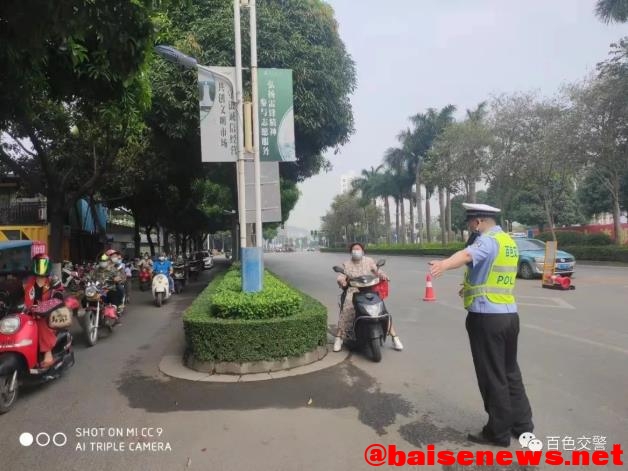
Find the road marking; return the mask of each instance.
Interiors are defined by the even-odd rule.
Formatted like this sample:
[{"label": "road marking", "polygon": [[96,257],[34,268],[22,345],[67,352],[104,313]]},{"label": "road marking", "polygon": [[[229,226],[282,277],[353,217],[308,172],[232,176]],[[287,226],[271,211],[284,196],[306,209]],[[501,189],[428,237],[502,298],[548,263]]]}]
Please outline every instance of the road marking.
[{"label": "road marking", "polygon": [[522,298],[533,299],[548,301],[551,303],[549,304],[545,304],[522,302],[518,301],[517,303],[518,305],[540,307],[559,308],[566,309],[570,309],[574,310],[577,309],[566,301],[560,298],[549,297],[533,296],[515,296],[520,299]]},{"label": "road marking", "polygon": [[628,350],[612,345],[607,344],[576,336],[538,326],[538,325],[523,323],[522,326],[531,329],[551,335],[564,338],[599,347],[603,348],[628,355]]}]

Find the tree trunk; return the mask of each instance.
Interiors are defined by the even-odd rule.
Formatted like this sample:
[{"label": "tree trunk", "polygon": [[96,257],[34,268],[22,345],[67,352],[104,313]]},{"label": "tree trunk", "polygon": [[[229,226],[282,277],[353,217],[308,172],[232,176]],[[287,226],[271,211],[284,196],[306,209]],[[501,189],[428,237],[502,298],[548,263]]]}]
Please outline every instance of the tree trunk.
[{"label": "tree trunk", "polygon": [[439,207],[440,215],[441,241],[442,245],[446,245],[447,241],[446,240],[446,217],[445,196],[445,192],[443,188],[439,186],[438,191]]},{"label": "tree trunk", "polygon": [[401,206],[400,210],[401,222],[401,236],[402,234],[401,240],[404,245],[407,241],[406,233],[405,212],[405,200],[402,196],[400,199]]},{"label": "tree trunk", "polygon": [[134,244],[135,248],[134,253],[136,258],[142,257],[141,256],[141,246],[140,225],[137,217],[135,213],[133,214],[134,220]]},{"label": "tree trunk", "polygon": [[415,199],[410,196],[409,200],[410,216],[410,242],[413,243],[415,242],[415,229],[414,208],[414,203]]},{"label": "tree trunk", "polygon": [[390,209],[389,198],[387,195],[384,199],[385,222],[386,232],[386,240],[389,245],[391,242],[391,220]]},{"label": "tree trunk", "polygon": [[417,165],[416,180],[416,196],[417,218],[417,227],[418,241],[421,242],[423,225],[423,214],[422,201],[421,186],[420,169],[420,165],[421,164]]},{"label": "tree trunk", "polygon": [[446,210],[447,218],[446,216],[447,233],[447,237],[448,243],[453,242],[454,236],[452,229],[452,220],[451,195],[451,191],[448,189],[446,193]]},{"label": "tree trunk", "polygon": [[170,235],[168,230],[166,229],[164,229],[163,240],[164,238],[164,251],[169,254],[171,254],[170,241]]},{"label": "tree trunk", "polygon": [[145,228],[145,232],[147,237],[147,243],[148,241],[151,257],[155,257],[155,250],[154,243],[151,236],[152,226],[148,224]]},{"label": "tree trunk", "polygon": [[400,226],[400,215],[399,211],[400,211],[398,198],[396,196],[394,199],[395,202],[396,218],[395,235],[396,233],[395,242],[397,244],[398,244],[400,240],[399,234]]},{"label": "tree trunk", "polygon": [[468,199],[470,203],[475,203],[477,202],[476,197],[476,182],[474,181],[470,181],[468,185],[469,190],[468,191]]},{"label": "tree trunk", "polygon": [[48,254],[52,263],[61,263],[63,260],[63,228],[65,220],[65,210],[64,206],[63,195],[56,194],[52,192],[47,195],[47,215],[50,228]]},{"label": "tree trunk", "polygon": [[162,252],[163,252],[162,247],[161,229],[159,225],[156,226],[157,232],[157,246],[160,256]]},{"label": "tree trunk", "polygon": [[551,232],[553,241],[557,241],[556,237],[553,218],[551,211],[551,208],[549,202],[547,198],[544,198],[544,204],[547,221],[550,231]]},{"label": "tree trunk", "polygon": [[426,239],[427,243],[431,243],[431,214],[430,201],[431,193],[426,189],[425,212]]},{"label": "tree trunk", "polygon": [[620,178],[618,173],[615,173],[612,177],[612,187],[613,209],[614,240],[616,245],[623,245],[623,236],[621,224],[620,193]]}]

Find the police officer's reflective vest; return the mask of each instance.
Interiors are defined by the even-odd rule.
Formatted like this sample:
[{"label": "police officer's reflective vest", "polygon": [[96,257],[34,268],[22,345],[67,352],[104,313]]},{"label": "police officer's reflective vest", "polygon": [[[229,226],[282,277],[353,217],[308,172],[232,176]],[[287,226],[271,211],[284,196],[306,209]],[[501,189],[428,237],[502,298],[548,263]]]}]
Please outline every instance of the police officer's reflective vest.
[{"label": "police officer's reflective vest", "polygon": [[515,304],[515,299],[513,294],[518,265],[518,252],[516,244],[509,235],[500,231],[485,234],[496,241],[499,248],[498,253],[494,260],[485,283],[480,285],[473,285],[470,281],[470,270],[468,267],[465,274],[463,291],[464,307],[468,308],[476,297],[482,296],[486,297],[489,301],[495,304]]}]

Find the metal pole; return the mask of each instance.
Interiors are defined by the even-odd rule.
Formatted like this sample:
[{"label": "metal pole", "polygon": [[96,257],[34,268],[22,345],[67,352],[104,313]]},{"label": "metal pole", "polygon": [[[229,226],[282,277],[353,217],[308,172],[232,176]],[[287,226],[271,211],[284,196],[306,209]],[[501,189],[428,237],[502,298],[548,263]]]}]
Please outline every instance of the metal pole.
[{"label": "metal pole", "polygon": [[240,0],[234,0],[234,20],[235,42],[236,82],[236,101],[238,120],[238,154],[237,169],[238,191],[238,207],[240,248],[247,248],[246,233],[246,211],[245,200],[246,196],[245,185],[244,137],[243,120],[244,113],[242,75],[241,32],[240,9]]},{"label": "metal pole", "polygon": [[254,158],[254,174],[255,196],[256,205],[255,212],[256,217],[255,221],[256,247],[261,248],[263,235],[262,228],[261,179],[260,147],[259,122],[258,91],[257,36],[256,19],[256,0],[249,0],[250,28],[251,58],[252,107],[253,115],[253,136]]}]

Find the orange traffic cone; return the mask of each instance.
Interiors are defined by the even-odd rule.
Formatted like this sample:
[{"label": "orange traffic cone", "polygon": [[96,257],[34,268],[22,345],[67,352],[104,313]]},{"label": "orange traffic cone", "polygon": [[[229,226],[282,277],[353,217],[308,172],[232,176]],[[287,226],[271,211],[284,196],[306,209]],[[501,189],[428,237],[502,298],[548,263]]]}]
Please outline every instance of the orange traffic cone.
[{"label": "orange traffic cone", "polygon": [[426,285],[425,296],[422,301],[436,301],[436,299],[432,283],[432,278],[429,272],[426,278]]}]

